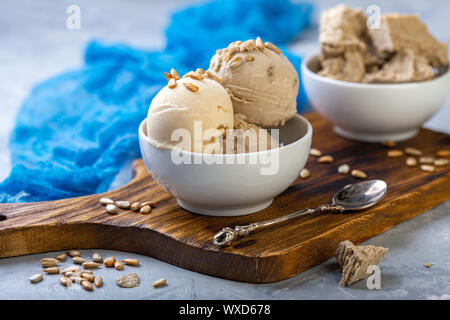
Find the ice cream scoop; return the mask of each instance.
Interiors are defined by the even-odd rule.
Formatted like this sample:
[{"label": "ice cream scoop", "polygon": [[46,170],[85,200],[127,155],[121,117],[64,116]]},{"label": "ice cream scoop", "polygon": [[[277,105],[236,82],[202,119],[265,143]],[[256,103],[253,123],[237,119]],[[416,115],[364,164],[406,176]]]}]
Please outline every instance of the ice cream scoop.
[{"label": "ice cream scoop", "polygon": [[176,148],[188,151],[201,152],[222,137],[226,129],[232,129],[234,124],[233,107],[229,95],[222,85],[215,81],[204,77],[202,73],[192,72],[180,79],[178,74],[173,75],[167,74],[169,82],[153,99],[149,108],[147,119],[148,141],[157,148],[170,149]]},{"label": "ice cream scoop", "polygon": [[227,48],[218,50],[211,60],[209,71],[222,79],[223,86],[229,90],[233,104],[234,112],[245,115],[248,121],[261,127],[268,127],[281,125],[296,114],[296,99],[299,87],[299,80],[297,72],[289,61],[276,46],[269,42],[263,43],[259,37],[255,40],[239,41],[231,43]]}]

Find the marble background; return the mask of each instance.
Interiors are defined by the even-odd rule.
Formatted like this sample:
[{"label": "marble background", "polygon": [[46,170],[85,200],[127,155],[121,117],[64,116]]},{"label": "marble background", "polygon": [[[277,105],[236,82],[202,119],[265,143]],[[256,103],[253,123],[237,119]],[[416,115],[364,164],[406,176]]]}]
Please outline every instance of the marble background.
[{"label": "marble background", "polygon": [[[389,247],[389,253],[380,265],[382,273],[382,290],[367,290],[365,280],[346,288],[337,287],[340,275],[337,263],[332,259],[293,278],[276,283],[262,285],[241,283],[215,278],[178,268],[151,258],[128,253],[98,250],[103,256],[136,257],[141,260],[141,266],[137,268],[127,267],[125,272],[137,272],[141,278],[141,286],[127,290],[119,288],[114,284],[114,279],[119,275],[117,271],[101,269],[98,273],[106,279],[104,288],[91,293],[75,287],[68,289],[61,286],[56,276],[46,276],[44,281],[36,285],[29,284],[28,276],[41,271],[39,259],[50,254],[40,254],[0,260],[1,279],[0,284],[0,299],[450,299],[450,200],[439,206],[384,233],[371,239],[367,243]],[[7,177],[11,167],[8,149],[9,135],[14,126],[15,114],[35,83],[70,69],[75,69],[82,65],[82,54],[87,41],[96,38],[112,42],[123,42],[143,49],[154,49],[164,46],[163,31],[173,10],[190,2],[178,0],[152,1],[137,0],[129,1],[113,0],[109,1],[1,0],[0,8],[0,181]],[[450,43],[449,1],[414,1],[410,0],[394,1],[383,0],[373,1],[321,1],[314,1],[318,9],[314,18],[317,24],[318,12],[341,2],[354,6],[365,8],[370,5],[378,5],[382,12],[420,13],[421,19],[427,23],[431,32],[440,40]],[[291,45],[291,49],[298,54],[306,54],[318,50],[316,25],[299,36]],[[446,104],[425,126],[439,131],[450,132],[450,98]],[[71,3],[81,7],[81,30],[66,29],[66,9]],[[131,179],[131,170],[128,163],[118,175],[112,186],[116,187]],[[153,290],[150,283],[161,277],[168,278],[168,287]],[[435,265],[426,269],[423,264],[430,261]],[[87,257],[93,251],[82,251]]]}]

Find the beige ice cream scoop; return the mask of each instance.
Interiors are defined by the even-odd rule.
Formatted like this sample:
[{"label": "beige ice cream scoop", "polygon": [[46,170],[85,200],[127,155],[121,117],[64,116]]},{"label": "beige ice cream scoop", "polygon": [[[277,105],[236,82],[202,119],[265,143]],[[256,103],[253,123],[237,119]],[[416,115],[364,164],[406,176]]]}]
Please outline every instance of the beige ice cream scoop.
[{"label": "beige ice cream scoop", "polygon": [[[232,103],[226,90],[216,81],[202,77],[196,77],[197,73],[193,73],[196,79],[188,76],[181,79],[170,79],[169,84],[160,91],[153,99],[150,106],[147,119],[148,140],[154,147],[169,149],[178,148],[189,151],[198,152],[203,152],[204,148],[223,136],[226,129],[232,129],[234,124]],[[187,131],[190,135],[190,139],[180,138]]]},{"label": "beige ice cream scoop", "polygon": [[289,61],[276,46],[268,42],[263,43],[259,37],[257,40],[237,41],[230,44],[227,48],[219,50],[211,59],[209,71],[222,79],[222,85],[230,91],[234,112],[245,115],[248,121],[262,127],[268,127],[281,125],[296,114],[296,99],[299,87],[299,80],[297,72]]}]

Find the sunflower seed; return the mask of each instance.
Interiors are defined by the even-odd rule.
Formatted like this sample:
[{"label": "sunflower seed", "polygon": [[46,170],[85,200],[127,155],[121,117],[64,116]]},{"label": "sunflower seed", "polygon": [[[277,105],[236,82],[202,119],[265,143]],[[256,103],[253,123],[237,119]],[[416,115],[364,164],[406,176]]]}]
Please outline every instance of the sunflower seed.
[{"label": "sunflower seed", "polygon": [[92,262],[84,262],[82,265],[82,267],[86,269],[91,268],[96,268],[102,265],[100,263]]},{"label": "sunflower seed", "polygon": [[99,253],[95,252],[92,256],[92,260],[95,262],[100,263],[102,262],[102,257]]},{"label": "sunflower seed", "polygon": [[310,175],[310,171],[308,169],[304,168],[302,171],[301,169],[300,176],[303,180],[304,179],[308,178]]},{"label": "sunflower seed", "polygon": [[162,278],[158,280],[153,283],[152,286],[155,288],[165,286],[167,282],[165,278]]},{"label": "sunflower seed", "polygon": [[334,160],[332,156],[328,155],[327,155],[320,157],[318,160],[319,163],[330,163],[334,161],[332,160]]},{"label": "sunflower seed", "polygon": [[69,272],[78,272],[82,269],[79,268],[81,267],[74,266],[66,268],[61,271],[62,274],[67,274]]},{"label": "sunflower seed", "polygon": [[318,157],[322,156],[322,152],[319,150],[315,148],[311,148],[309,154],[310,152],[310,155],[317,157]]},{"label": "sunflower seed", "polygon": [[60,261],[56,259],[52,258],[44,258],[40,260],[42,267],[46,268],[53,267],[57,266]]},{"label": "sunflower seed", "polygon": [[141,205],[140,202],[134,202],[130,205],[132,206],[130,207],[132,211],[139,211]]},{"label": "sunflower seed", "polygon": [[440,157],[449,157],[450,155],[450,150],[438,150],[437,152],[436,150],[436,155]]},{"label": "sunflower seed", "polygon": [[32,283],[37,283],[43,280],[43,275],[39,273],[40,274],[35,274],[30,277],[29,280]]},{"label": "sunflower seed", "polygon": [[405,153],[411,155],[417,156],[421,156],[423,154],[421,150],[414,148],[408,147],[406,148],[405,149]]},{"label": "sunflower seed", "polygon": [[277,46],[270,42],[265,42],[264,44],[266,48],[267,48],[279,54],[283,53],[282,52],[282,50],[280,50]]},{"label": "sunflower seed", "polygon": [[94,281],[94,285],[98,288],[100,288],[103,284],[103,278],[100,276],[95,276]]},{"label": "sunflower seed", "polygon": [[79,256],[74,257],[72,258],[72,262],[75,264],[84,264],[82,263],[87,262],[87,259],[84,258]]},{"label": "sunflower seed", "polygon": [[71,285],[72,284],[72,280],[66,277],[63,276],[59,278],[61,284],[67,287]]},{"label": "sunflower seed", "polygon": [[104,197],[103,197],[98,201],[103,205],[113,204],[115,202],[112,199]]},{"label": "sunflower seed", "polygon": [[177,84],[175,79],[170,79],[168,83],[168,87],[172,89],[176,87]]},{"label": "sunflower seed", "polygon": [[116,200],[115,205],[118,207],[125,210],[131,209],[130,208],[131,205],[129,201],[117,201]]},{"label": "sunflower seed", "polygon": [[140,207],[143,208],[141,207],[147,206],[154,207],[156,206],[156,202],[152,201],[146,201],[142,203],[141,203]]},{"label": "sunflower seed", "polygon": [[449,164],[450,160],[449,159],[439,158],[441,159],[437,159],[434,161],[434,165],[437,166],[444,166],[448,164]]},{"label": "sunflower seed", "polygon": [[69,253],[70,256],[72,257],[81,256],[81,253],[78,251],[74,250],[70,250]]},{"label": "sunflower seed", "polygon": [[261,50],[265,49],[264,48],[264,44],[259,36],[258,38],[257,36],[256,42],[255,40],[256,46],[257,48]]},{"label": "sunflower seed", "polygon": [[406,165],[410,167],[413,167],[417,165],[417,160],[413,157],[408,157],[406,160]]},{"label": "sunflower seed", "polygon": [[90,273],[82,272],[80,276],[85,279],[91,282],[93,282],[95,278],[95,276],[94,275]]},{"label": "sunflower seed", "polygon": [[81,282],[82,287],[86,290],[88,291],[92,291],[93,290],[93,286],[92,286],[91,282],[90,282],[86,280],[85,280]]},{"label": "sunflower seed", "polygon": [[139,277],[137,274],[134,273],[132,274],[123,275],[117,278],[116,283],[119,287],[128,288],[132,288],[138,286],[140,282]]},{"label": "sunflower seed", "polygon": [[199,89],[198,87],[191,83],[185,82],[184,81],[183,85],[192,92],[194,92],[194,93],[198,91]]},{"label": "sunflower seed", "polygon": [[396,143],[394,141],[390,140],[384,140],[383,142],[382,140],[382,145],[386,146],[387,147],[392,147],[396,146]]},{"label": "sunflower seed", "polygon": [[256,44],[255,40],[251,39],[246,41],[241,45],[245,50],[249,51],[253,51],[252,50],[256,49]]},{"label": "sunflower seed", "polygon": [[235,69],[240,66],[243,62],[243,59],[239,56],[237,56],[235,57],[229,61],[228,66],[231,69]]},{"label": "sunflower seed", "polygon": [[44,268],[44,270],[43,271],[48,274],[59,274],[60,272],[59,268],[57,267],[51,267],[49,268]]},{"label": "sunflower seed", "polygon": [[428,268],[429,268],[434,264],[432,262],[428,262],[423,265]]},{"label": "sunflower seed", "polygon": [[121,261],[127,265],[133,266],[137,266],[139,265],[139,261],[138,259],[126,258]]},{"label": "sunflower seed", "polygon": [[108,213],[113,215],[118,213],[118,207],[116,205],[112,204],[108,204],[106,207],[106,210]]},{"label": "sunflower seed", "polygon": [[244,56],[245,61],[249,62],[254,61],[254,57],[247,54],[245,55]]},{"label": "sunflower seed", "polygon": [[419,160],[420,163],[427,164],[433,164],[433,163],[435,159],[433,157],[429,157],[423,156],[425,157],[420,157]]},{"label": "sunflower seed", "polygon": [[394,150],[390,150],[387,152],[387,156],[393,158],[400,157],[405,153],[401,150],[395,149]]},{"label": "sunflower seed", "polygon": [[207,77],[213,80],[214,80],[219,83],[222,84],[222,78],[221,78],[214,74],[209,70],[207,70],[206,73]]},{"label": "sunflower seed", "polygon": [[122,270],[124,269],[124,265],[123,264],[120,260],[116,260],[114,263],[114,268],[117,270]]},{"label": "sunflower seed", "polygon": [[70,276],[69,278],[71,279],[73,283],[80,284],[84,281],[86,281],[86,279],[85,279],[80,276]]},{"label": "sunflower seed", "polygon": [[435,167],[432,165],[431,165],[424,164],[419,167],[424,171],[428,172],[432,172],[435,171]]},{"label": "sunflower seed", "polygon": [[105,259],[104,260],[103,262],[106,267],[113,267],[115,262],[115,258],[112,256],[110,257],[109,257]]},{"label": "sunflower seed", "polygon": [[175,69],[172,68],[170,71],[170,73],[173,79],[175,80],[179,80],[180,78],[179,74],[178,73]]},{"label": "sunflower seed", "polygon": [[56,259],[61,262],[62,262],[66,260],[67,259],[67,255],[66,253],[62,253],[58,255],[57,254]]},{"label": "sunflower seed", "polygon": [[357,178],[363,179],[367,178],[367,174],[364,172],[360,170],[356,169],[355,169],[351,171],[351,175]]},{"label": "sunflower seed", "polygon": [[347,164],[343,164],[339,166],[337,170],[339,172],[337,173],[344,174],[348,174],[350,171],[350,166]]},{"label": "sunflower seed", "polygon": [[149,214],[151,211],[151,207],[147,205],[142,207],[141,206],[140,213],[145,214]]}]

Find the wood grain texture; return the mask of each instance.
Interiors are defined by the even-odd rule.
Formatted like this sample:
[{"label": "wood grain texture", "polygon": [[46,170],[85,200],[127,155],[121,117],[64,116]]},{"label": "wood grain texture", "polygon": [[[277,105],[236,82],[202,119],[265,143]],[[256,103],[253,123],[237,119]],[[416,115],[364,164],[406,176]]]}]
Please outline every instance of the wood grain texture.
[{"label": "wood grain texture", "polygon": [[[144,254],[184,268],[211,275],[240,281],[260,283],[273,282],[291,277],[332,257],[340,241],[348,239],[356,243],[364,241],[450,198],[450,166],[442,167],[431,173],[421,171],[418,167],[410,168],[405,165],[405,157],[387,158],[386,153],[388,149],[378,144],[359,143],[336,136],[329,123],[315,113],[305,115],[314,127],[313,146],[334,157],[335,163],[321,165],[313,156],[308,160],[307,167],[311,172],[311,177],[305,180],[297,179],[294,185],[278,196],[269,208],[252,215],[237,217],[207,217],[190,213],[180,208],[172,197],[153,181],[141,160],[134,162],[135,176],[131,182],[119,189],[103,194],[47,202],[0,205],[0,250],[0,258],[57,250],[102,248],[119,250]],[[370,178],[384,179],[388,185],[388,193],[379,205],[364,211],[341,214],[324,214],[305,217],[255,233],[225,248],[216,248],[212,243],[212,236],[223,227],[244,224],[280,216],[296,210],[329,202],[333,194],[346,184],[361,181],[353,177],[340,175],[335,170],[344,163],[366,172]],[[145,215],[127,210],[113,216],[106,213],[104,208],[98,201],[103,195],[116,200],[124,199],[134,201],[154,200],[158,203],[151,214]],[[423,129],[417,137],[399,144],[399,148],[410,146],[423,150],[425,155],[433,155],[437,149],[450,149],[450,136]]]}]

